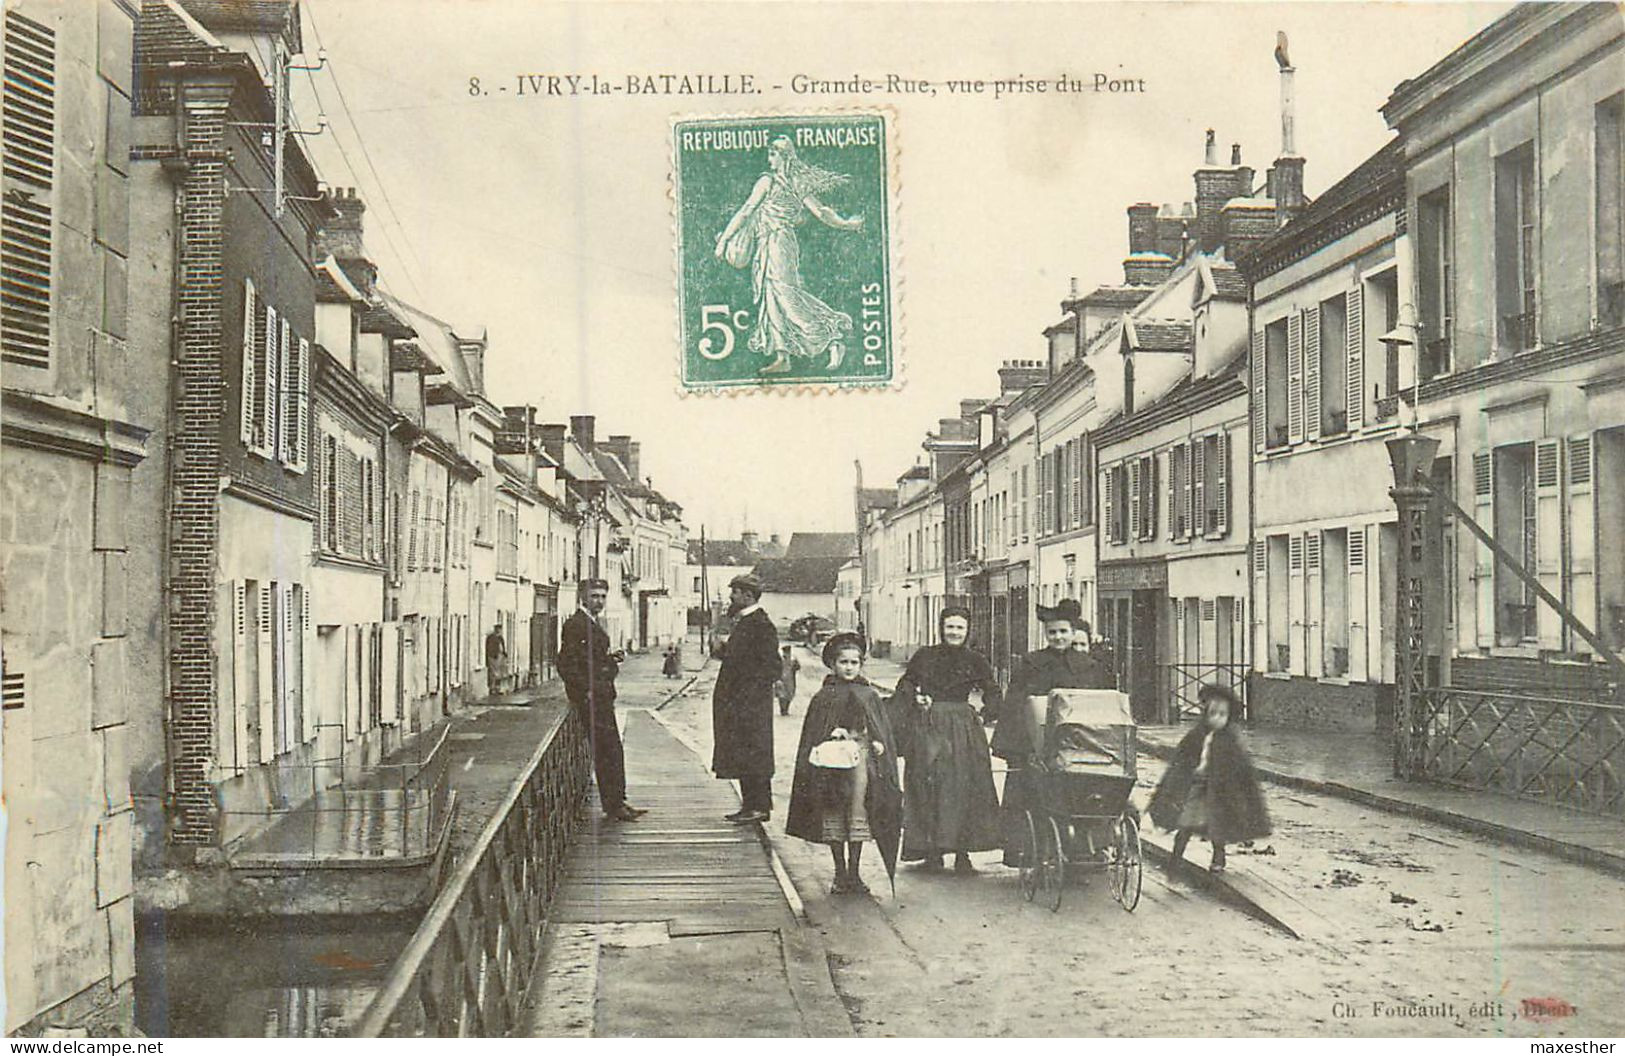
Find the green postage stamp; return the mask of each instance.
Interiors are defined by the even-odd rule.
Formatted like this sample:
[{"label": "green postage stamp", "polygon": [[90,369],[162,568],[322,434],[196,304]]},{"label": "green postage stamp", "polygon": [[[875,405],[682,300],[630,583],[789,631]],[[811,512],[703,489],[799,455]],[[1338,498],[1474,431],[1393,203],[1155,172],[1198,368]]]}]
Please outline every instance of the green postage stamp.
[{"label": "green postage stamp", "polygon": [[778,387],[870,387],[891,385],[898,378],[896,301],[893,272],[893,147],[886,113],[844,111],[819,114],[678,119],[672,126],[682,386],[689,391]]}]

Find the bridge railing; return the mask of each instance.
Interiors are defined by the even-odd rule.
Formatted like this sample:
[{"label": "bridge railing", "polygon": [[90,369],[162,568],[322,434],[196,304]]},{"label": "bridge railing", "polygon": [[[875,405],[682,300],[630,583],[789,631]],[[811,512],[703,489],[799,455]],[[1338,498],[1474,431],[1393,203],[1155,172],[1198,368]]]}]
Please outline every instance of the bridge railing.
[{"label": "bridge railing", "polygon": [[468,852],[462,855],[376,996],[353,1031],[354,1036],[503,1037],[513,1030],[532,981],[549,901],[562,880],[569,842],[590,777],[590,756],[584,724],[574,710],[565,708]]}]

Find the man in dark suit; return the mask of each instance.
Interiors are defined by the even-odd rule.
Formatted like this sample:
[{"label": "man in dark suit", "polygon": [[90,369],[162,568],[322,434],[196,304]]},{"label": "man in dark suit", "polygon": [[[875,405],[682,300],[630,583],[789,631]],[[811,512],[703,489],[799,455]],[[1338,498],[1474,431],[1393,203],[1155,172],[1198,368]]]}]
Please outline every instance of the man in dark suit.
[{"label": "man in dark suit", "polygon": [[727,816],[728,821],[750,823],[768,821],[772,807],[771,778],[774,771],[773,732],[774,687],[782,672],[777,632],[769,616],[759,606],[763,582],[752,573],[737,577],[730,583],[730,614],[737,619],[726,644],[713,695],[714,773],[720,779],[738,779],[743,809]]},{"label": "man in dark suit", "polygon": [[604,579],[586,579],[580,582],[581,608],[562,624],[558,668],[565,684],[566,696],[587,724],[601,803],[607,819],[631,822],[646,812],[626,802],[624,751],[615,715],[616,678],[625,654],[619,650],[611,651],[609,636],[598,622],[607,602],[609,586]]}]

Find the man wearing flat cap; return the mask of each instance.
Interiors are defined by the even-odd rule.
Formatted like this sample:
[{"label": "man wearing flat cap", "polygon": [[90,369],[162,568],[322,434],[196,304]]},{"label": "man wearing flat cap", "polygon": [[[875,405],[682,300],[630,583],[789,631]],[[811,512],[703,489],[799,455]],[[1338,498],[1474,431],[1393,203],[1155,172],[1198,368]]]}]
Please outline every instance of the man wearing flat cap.
[{"label": "man wearing flat cap", "polygon": [[616,696],[615,680],[625,652],[610,649],[610,638],[598,621],[607,603],[609,585],[604,579],[584,579],[579,583],[580,608],[563,623],[558,663],[568,699],[587,724],[601,803],[606,819],[631,822],[646,812],[627,803],[624,752],[614,708]]},{"label": "man wearing flat cap", "polygon": [[774,771],[773,734],[774,687],[782,672],[777,632],[769,616],[759,606],[764,584],[755,574],[744,574],[730,581],[730,614],[737,620],[725,646],[713,695],[714,773],[720,779],[738,779],[742,803],[742,809],[726,818],[740,824],[767,821],[772,809],[771,778]]}]

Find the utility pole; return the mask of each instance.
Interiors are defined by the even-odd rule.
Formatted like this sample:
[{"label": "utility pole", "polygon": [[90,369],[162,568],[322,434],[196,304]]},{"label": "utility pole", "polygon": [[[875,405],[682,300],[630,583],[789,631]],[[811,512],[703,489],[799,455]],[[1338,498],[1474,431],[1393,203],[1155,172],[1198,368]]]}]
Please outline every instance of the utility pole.
[{"label": "utility pole", "polygon": [[703,522],[700,535],[701,547],[701,608],[702,612],[701,623],[701,643],[702,655],[709,655],[710,645],[711,602],[709,593],[708,576],[707,534]]}]

